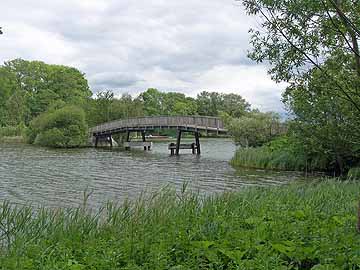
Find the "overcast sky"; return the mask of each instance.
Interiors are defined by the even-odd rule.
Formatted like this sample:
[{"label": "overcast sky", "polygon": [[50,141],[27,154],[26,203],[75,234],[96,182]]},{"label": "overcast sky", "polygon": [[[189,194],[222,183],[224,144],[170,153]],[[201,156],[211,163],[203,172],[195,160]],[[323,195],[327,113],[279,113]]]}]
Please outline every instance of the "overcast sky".
[{"label": "overcast sky", "polygon": [[246,15],[241,5],[234,0],[184,0],[180,1],[158,0],[144,1],[122,0],[5,0],[1,4],[1,13],[0,24],[3,28],[4,35],[0,36],[0,62],[18,58],[29,60],[40,60],[53,64],[61,64],[75,67],[85,73],[93,92],[105,89],[113,89],[117,94],[128,93],[135,95],[151,87],[157,88],[162,91],[179,91],[194,97],[203,90],[229,93],[233,92],[242,95],[256,108],[266,111],[270,110],[282,111],[280,99],[285,86],[274,83],[267,74],[265,66],[256,64],[247,58],[247,52],[250,48],[248,29],[257,25],[256,19]]}]

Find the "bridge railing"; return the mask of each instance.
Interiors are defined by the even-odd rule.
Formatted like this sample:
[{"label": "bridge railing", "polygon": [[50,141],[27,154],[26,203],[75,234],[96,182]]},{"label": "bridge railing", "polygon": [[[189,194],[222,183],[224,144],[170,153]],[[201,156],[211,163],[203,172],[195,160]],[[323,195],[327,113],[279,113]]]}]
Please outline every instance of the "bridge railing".
[{"label": "bridge railing", "polygon": [[166,127],[166,126],[173,127],[189,126],[190,127],[198,127],[204,129],[224,129],[223,121],[219,118],[214,117],[194,116],[159,116],[155,117],[143,117],[123,119],[102,124],[90,129],[91,132],[101,132],[108,131],[121,128],[130,128],[155,126],[159,126]]}]

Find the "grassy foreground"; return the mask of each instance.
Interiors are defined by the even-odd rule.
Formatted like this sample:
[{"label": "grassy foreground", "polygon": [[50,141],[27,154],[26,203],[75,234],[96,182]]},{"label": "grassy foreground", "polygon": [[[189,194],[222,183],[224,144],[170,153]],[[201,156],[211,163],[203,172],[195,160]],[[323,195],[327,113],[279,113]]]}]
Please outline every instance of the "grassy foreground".
[{"label": "grassy foreground", "polygon": [[133,203],[126,203],[121,206],[108,204],[99,213],[91,213],[83,208],[63,210],[52,210],[25,208],[14,208],[5,202],[0,208],[0,232],[2,248],[0,255],[0,269],[68,269],[72,270],[93,269],[281,269],[360,269],[360,234],[356,233],[357,205],[360,198],[360,183],[350,182],[325,181],[319,184],[311,183],[269,188],[250,188],[241,192],[204,198],[192,193],[184,192],[177,193],[168,189]]}]

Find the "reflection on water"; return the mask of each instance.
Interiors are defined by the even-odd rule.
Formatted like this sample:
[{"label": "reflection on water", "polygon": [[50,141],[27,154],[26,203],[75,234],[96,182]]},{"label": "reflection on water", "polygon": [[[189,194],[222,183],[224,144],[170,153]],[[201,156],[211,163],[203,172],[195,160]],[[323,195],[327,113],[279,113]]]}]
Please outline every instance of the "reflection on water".
[{"label": "reflection on water", "polygon": [[235,146],[230,140],[208,139],[201,140],[202,156],[191,155],[191,150],[182,150],[181,156],[170,156],[167,148],[168,142],[162,142],[154,143],[153,151],[145,152],[140,150],[127,152],[118,150],[96,149],[83,149],[57,150],[24,145],[0,145],[0,199],[18,203],[28,203],[45,205],[51,207],[80,205],[84,190],[94,191],[89,202],[91,206],[96,207],[109,200],[122,201],[126,198],[134,198],[144,191],[152,191],[169,184],[179,189],[184,182],[188,182],[191,188],[206,194],[228,190],[238,190],[245,186],[254,185],[271,185],[284,183],[300,178],[298,174],[279,172],[266,172],[258,170],[244,170],[236,171],[228,164],[235,151]]}]

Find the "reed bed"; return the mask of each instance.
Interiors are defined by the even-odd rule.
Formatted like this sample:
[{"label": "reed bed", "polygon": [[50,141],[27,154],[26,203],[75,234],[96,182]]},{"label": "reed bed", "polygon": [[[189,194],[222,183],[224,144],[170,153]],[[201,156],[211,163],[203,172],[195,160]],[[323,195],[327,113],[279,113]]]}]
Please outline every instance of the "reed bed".
[{"label": "reed bed", "polygon": [[24,127],[20,125],[18,126],[12,126],[4,127],[0,127],[0,137],[17,137],[22,136],[25,131],[25,127]]},{"label": "reed bed", "polygon": [[101,209],[95,211],[87,209],[85,200],[84,204],[75,209],[53,209],[13,206],[5,201],[0,208],[0,269],[8,270],[17,269],[68,269],[72,270],[91,269],[297,269],[360,269],[360,235],[356,232],[357,208],[359,198],[360,184],[354,181],[341,182],[334,180],[325,180],[319,183],[293,184],[288,186],[261,188],[248,188],[236,193],[228,193],[206,197],[201,196],[184,188],[178,192],[168,187],[156,193],[144,196],[134,202],[127,201],[120,205],[108,203]]},{"label": "reed bed", "polygon": [[262,169],[275,170],[298,171],[306,171],[310,172],[317,171],[326,171],[327,167],[327,161],[320,158],[307,159],[306,157],[300,154],[295,154],[288,151],[271,151],[268,147],[264,146],[265,147],[251,148],[242,148],[238,149],[234,157],[231,162],[232,165],[236,167],[240,167]]}]

